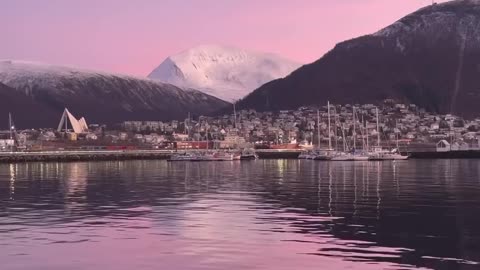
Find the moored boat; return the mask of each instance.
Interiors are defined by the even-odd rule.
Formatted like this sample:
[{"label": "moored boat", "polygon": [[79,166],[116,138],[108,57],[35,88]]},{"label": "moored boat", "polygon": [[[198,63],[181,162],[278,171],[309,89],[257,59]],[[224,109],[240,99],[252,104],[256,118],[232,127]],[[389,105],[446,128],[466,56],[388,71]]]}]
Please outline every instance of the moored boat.
[{"label": "moored boat", "polygon": [[396,150],[398,149],[394,149],[390,151],[377,147],[369,155],[369,160],[375,161],[392,160],[405,160],[409,158],[409,156],[407,155],[403,155]]},{"label": "moored boat", "polygon": [[177,153],[172,155],[167,161],[230,161],[234,160],[235,155],[232,153],[223,152],[217,151],[212,151],[210,152],[191,152]]},{"label": "moored boat", "polygon": [[240,160],[255,160],[259,158],[253,149],[244,149],[240,155]]},{"label": "moored boat", "polygon": [[[398,148],[393,149],[390,151],[382,148],[381,145],[379,122],[378,108],[376,108],[376,115],[377,137],[377,145],[378,146],[374,147],[373,151],[369,153],[369,160],[379,161],[388,160],[405,160],[409,158],[409,156],[407,155],[403,155],[399,152]],[[398,145],[398,141],[397,139],[397,143]]]},{"label": "moored boat", "polygon": [[353,156],[353,160],[356,161],[368,161],[369,159],[369,155],[365,153],[353,153],[352,156]]},{"label": "moored boat", "polygon": [[215,152],[208,152],[203,155],[204,161],[230,161],[234,160],[234,154],[232,153],[223,152],[217,151],[213,151]]},{"label": "moored boat", "polygon": [[202,155],[198,154],[200,153],[192,152],[186,152],[182,153],[177,153],[172,155],[167,161],[202,161],[203,159]]},{"label": "moored boat", "polygon": [[354,161],[354,158],[352,154],[348,153],[341,152],[337,152],[336,154],[332,156],[330,160],[333,161]]}]

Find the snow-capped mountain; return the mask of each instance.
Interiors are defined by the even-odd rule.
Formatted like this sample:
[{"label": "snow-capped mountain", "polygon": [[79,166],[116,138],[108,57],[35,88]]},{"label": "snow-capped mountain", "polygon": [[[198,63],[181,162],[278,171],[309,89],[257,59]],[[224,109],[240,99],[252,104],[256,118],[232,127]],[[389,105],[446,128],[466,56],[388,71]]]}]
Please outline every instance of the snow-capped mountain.
[{"label": "snow-capped mountain", "polygon": [[391,98],[404,102],[414,103],[433,112],[458,114],[468,117],[479,116],[480,108],[480,0],[457,0],[439,4],[429,5],[407,16],[375,33],[339,43],[329,52],[313,63],[303,66],[284,79],[276,80],[261,87],[241,101],[239,106],[266,110],[290,108],[313,104],[326,104],[327,100],[338,103],[378,103],[384,99]]},{"label": "snow-capped mountain", "polygon": [[160,81],[173,84],[180,87],[197,89],[206,93],[217,97],[224,100],[231,101],[242,98],[260,86],[272,80],[285,77],[301,65],[274,54],[254,52],[225,46],[209,45],[204,45],[190,49],[169,57],[162,62],[148,77]]},{"label": "snow-capped mountain", "polygon": [[[142,79],[131,76],[112,74],[81,69],[20,61],[0,60],[0,83],[9,87],[0,92],[0,106],[13,110],[18,109],[19,103],[39,105],[34,108],[46,108],[50,111],[61,113],[65,107],[76,114],[84,116],[91,122],[104,123],[116,123],[127,120],[153,120],[184,119],[189,112],[193,114],[209,114],[229,104],[216,98],[195,90],[184,90],[172,85],[146,79]],[[30,106],[26,106],[22,108],[24,114],[33,114],[40,116],[45,113],[45,109],[38,111]],[[14,88],[17,93],[13,100],[18,102],[7,102],[5,95]],[[59,119],[51,119],[52,127]]]}]

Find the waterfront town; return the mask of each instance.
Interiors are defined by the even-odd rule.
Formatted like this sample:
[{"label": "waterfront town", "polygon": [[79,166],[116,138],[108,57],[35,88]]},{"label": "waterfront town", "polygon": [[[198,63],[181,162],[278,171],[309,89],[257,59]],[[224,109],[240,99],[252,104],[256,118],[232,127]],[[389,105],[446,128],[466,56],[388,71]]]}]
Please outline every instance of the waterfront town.
[{"label": "waterfront town", "polygon": [[[87,124],[85,119],[76,120],[69,112],[63,115],[58,129],[39,129],[17,130],[13,124],[14,116],[9,130],[3,131],[0,136],[0,150],[11,151],[13,147],[18,151],[74,150],[111,149],[201,149],[209,148],[226,149],[249,148],[267,148],[272,145],[294,144],[307,149],[318,145],[326,147],[329,143],[328,128],[329,117],[327,106],[319,107],[302,107],[295,110],[284,110],[276,112],[259,112],[252,110],[240,110],[221,116],[214,117],[204,116],[194,117],[186,116],[186,120],[165,122],[157,121],[128,121],[111,126],[99,124]],[[411,104],[396,103],[392,100],[386,100],[380,105],[367,104],[361,105],[330,105],[331,136],[330,141],[331,147],[337,148],[347,144],[351,149],[354,136],[357,141],[356,148],[365,148],[365,141],[373,146],[379,137],[383,145],[399,144],[407,147],[411,145],[433,145],[442,140],[478,147],[480,135],[480,118],[467,120],[455,115],[437,115]],[[378,109],[378,130],[377,127],[377,107]],[[80,124],[84,128],[78,128]]]}]

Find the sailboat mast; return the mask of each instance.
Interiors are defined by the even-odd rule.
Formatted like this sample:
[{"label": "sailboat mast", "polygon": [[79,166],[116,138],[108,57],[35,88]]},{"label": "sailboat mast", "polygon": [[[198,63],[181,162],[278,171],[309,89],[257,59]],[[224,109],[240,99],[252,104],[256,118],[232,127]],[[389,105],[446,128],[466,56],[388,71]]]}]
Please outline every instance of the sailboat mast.
[{"label": "sailboat mast", "polygon": [[336,107],[334,107],[334,128],[335,144],[335,150],[338,151],[338,129],[337,116],[338,118],[336,111]]},{"label": "sailboat mast", "polygon": [[9,113],[9,128],[10,140],[14,139],[13,138],[13,133],[12,135],[13,130],[11,129],[13,129],[12,124],[12,120],[11,113]]},{"label": "sailboat mast", "polygon": [[206,128],[206,148],[208,151],[209,147],[209,143],[208,132],[208,128]]},{"label": "sailboat mast", "polygon": [[186,136],[187,134],[189,139],[190,137],[190,112],[188,112],[188,115],[186,120],[185,121],[185,127],[184,132]]},{"label": "sailboat mast", "polygon": [[353,135],[352,133],[353,137],[353,148],[356,149],[356,123],[355,118],[356,120],[355,113],[355,108],[353,105]]},{"label": "sailboat mast", "polygon": [[332,148],[331,135],[331,127],[330,110],[330,104],[328,100],[327,104],[328,118],[328,136],[329,146],[329,150],[333,149]]},{"label": "sailboat mast", "polygon": [[[396,133],[396,129],[395,132],[396,145],[397,151],[399,149],[398,134]],[[395,120],[395,127],[397,130],[397,120]]]},{"label": "sailboat mast", "polygon": [[379,125],[379,121],[378,106],[376,109],[376,116],[377,132],[377,146],[380,147],[380,140]]},{"label": "sailboat mast", "polygon": [[363,124],[364,126],[364,117],[362,113],[362,117],[360,129],[362,134],[362,148],[364,152],[366,148],[365,141],[365,135],[369,136],[367,135],[369,134],[365,134],[367,133],[365,129],[366,129],[366,124],[364,128]]},{"label": "sailboat mast", "polygon": [[318,146],[319,150],[321,147],[320,147],[321,145],[320,130],[320,114],[318,109],[317,111],[317,132]]},{"label": "sailboat mast", "polygon": [[369,148],[369,134],[367,125],[366,121],[364,122],[365,126],[366,139],[366,143],[367,151],[371,150]]},{"label": "sailboat mast", "polygon": [[236,109],[236,103],[234,100],[233,104],[234,114],[234,128],[237,128],[237,124]]}]

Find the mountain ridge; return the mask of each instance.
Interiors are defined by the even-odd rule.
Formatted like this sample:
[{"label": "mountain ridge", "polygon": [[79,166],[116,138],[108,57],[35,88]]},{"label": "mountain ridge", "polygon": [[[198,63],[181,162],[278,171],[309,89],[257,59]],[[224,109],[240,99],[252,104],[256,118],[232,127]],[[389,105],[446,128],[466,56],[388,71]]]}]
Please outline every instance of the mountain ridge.
[{"label": "mountain ridge", "polygon": [[[127,120],[160,120],[183,119],[189,112],[196,115],[203,114],[209,114],[229,104],[219,99],[191,89],[185,90],[172,85],[126,75],[122,75],[58,66],[40,64],[21,61],[3,60],[0,64],[0,82],[9,87],[9,92],[13,89],[19,94],[23,95],[22,100],[27,99],[42,108],[47,108],[56,112],[60,115],[64,108],[68,107],[72,112],[85,116],[90,123],[103,123],[112,124]],[[6,107],[13,108],[16,104],[1,104]],[[39,113],[34,110],[29,112],[27,107],[25,113]],[[36,125],[33,120],[28,125]],[[55,125],[57,120],[50,120]]]}]

